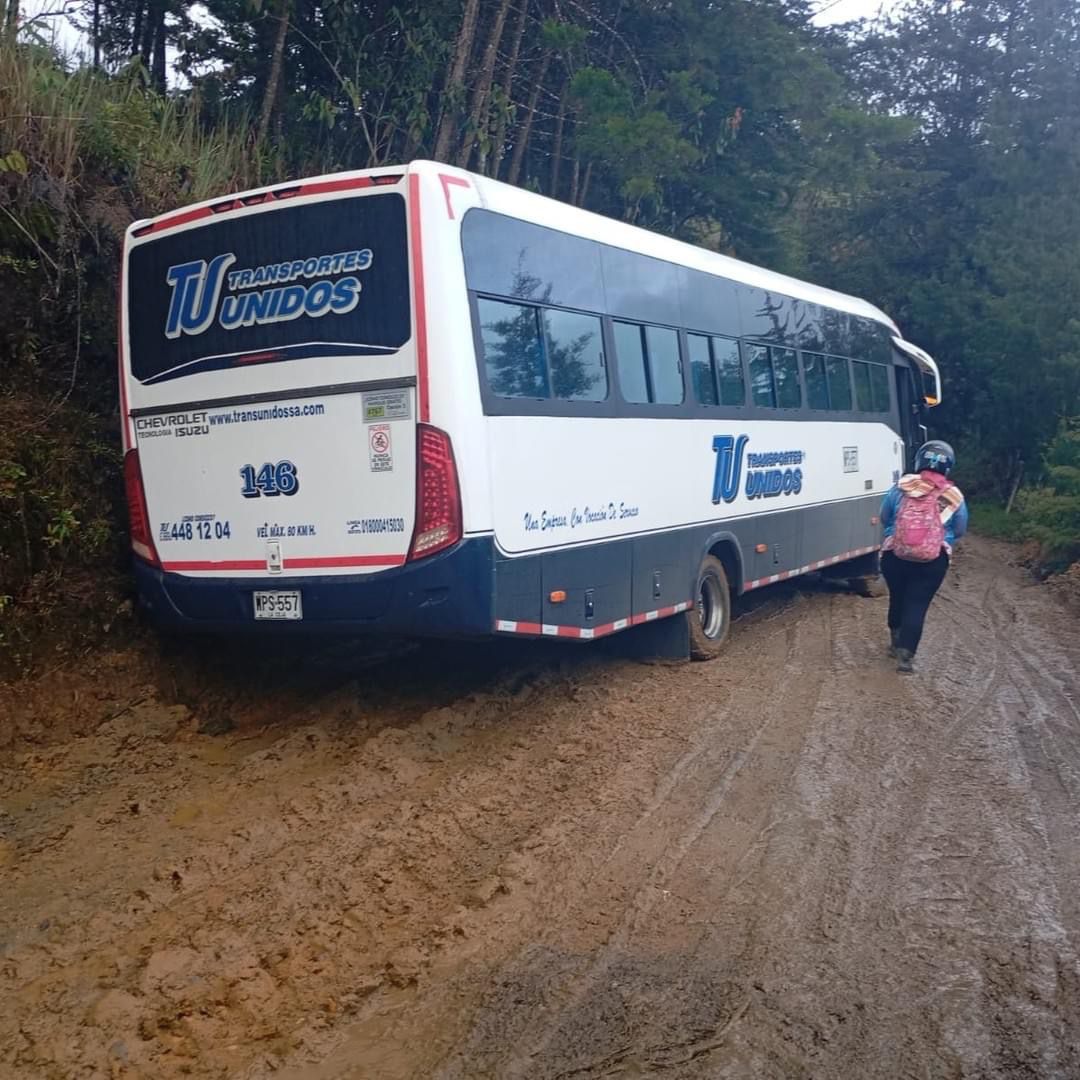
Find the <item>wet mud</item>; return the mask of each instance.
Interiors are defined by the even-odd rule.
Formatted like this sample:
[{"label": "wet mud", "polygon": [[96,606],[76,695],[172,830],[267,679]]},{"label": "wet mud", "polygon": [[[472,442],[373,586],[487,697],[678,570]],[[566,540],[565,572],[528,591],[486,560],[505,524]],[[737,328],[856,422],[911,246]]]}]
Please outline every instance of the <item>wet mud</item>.
[{"label": "wet mud", "polygon": [[105,655],[0,696],[0,1076],[15,1078],[498,1078],[701,1077],[1080,1078],[1080,629],[1075,618],[1006,564],[1002,549],[976,538],[965,547],[932,610],[915,678],[898,676],[884,656],[884,602],[810,580],[768,590],[743,608],[726,655],[711,665],[643,664],[620,658],[617,639],[594,646],[319,644],[274,648],[183,646],[165,656]]}]

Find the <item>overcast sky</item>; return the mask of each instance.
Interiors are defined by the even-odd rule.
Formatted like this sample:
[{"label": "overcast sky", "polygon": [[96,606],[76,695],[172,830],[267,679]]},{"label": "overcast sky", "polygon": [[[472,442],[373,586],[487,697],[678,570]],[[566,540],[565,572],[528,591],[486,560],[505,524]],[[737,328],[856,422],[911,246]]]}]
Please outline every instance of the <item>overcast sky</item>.
[{"label": "overcast sky", "polygon": [[[896,7],[900,0],[817,0],[818,15],[815,21],[823,25],[874,17],[881,11]],[[79,35],[74,31],[65,17],[60,16],[48,19],[48,24],[58,36],[61,48],[68,52],[80,48]],[[22,9],[25,17],[32,17],[41,12],[55,12],[65,7],[75,6],[73,0],[23,0]]]},{"label": "overcast sky", "polygon": [[819,13],[815,20],[822,25],[875,17],[881,10],[887,11],[899,5],[897,0],[820,0],[816,6]]}]

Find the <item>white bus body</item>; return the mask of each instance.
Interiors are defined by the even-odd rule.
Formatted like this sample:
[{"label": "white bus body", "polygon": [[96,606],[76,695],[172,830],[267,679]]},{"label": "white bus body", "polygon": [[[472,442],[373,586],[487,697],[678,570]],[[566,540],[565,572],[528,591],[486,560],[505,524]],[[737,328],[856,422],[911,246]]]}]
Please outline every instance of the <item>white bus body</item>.
[{"label": "white bus body", "polygon": [[922,406],[941,399],[937,366],[872,305],[446,166],[418,161],[406,167],[333,175],[217,200],[132,226],[127,236],[121,290],[120,375],[125,470],[140,601],[162,623],[198,630],[303,628],[431,635],[523,634],[584,640],[684,612],[690,632],[708,604],[700,572],[711,557],[732,593],[872,554],[878,547],[877,507],[919,438]]}]

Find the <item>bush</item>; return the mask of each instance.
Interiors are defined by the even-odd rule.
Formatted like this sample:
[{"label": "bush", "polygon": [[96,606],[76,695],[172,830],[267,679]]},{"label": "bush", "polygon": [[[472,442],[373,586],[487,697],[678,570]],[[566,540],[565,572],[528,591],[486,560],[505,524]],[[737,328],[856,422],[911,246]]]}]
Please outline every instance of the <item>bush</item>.
[{"label": "bush", "polygon": [[1020,542],[1027,539],[1026,529],[1027,523],[1022,513],[1014,512],[1007,515],[1004,508],[999,502],[969,501],[970,524],[973,530],[984,535],[1012,542]]},{"label": "bush", "polygon": [[[0,34],[0,327],[0,552],[0,652],[28,649],[39,629],[71,623],[71,597],[91,610],[97,587],[104,607],[113,601],[127,546],[121,486],[116,374],[116,286],[124,231],[131,220],[277,178],[278,166],[251,141],[247,125],[218,122],[212,131],[201,126],[197,102],[164,99],[147,92],[137,75],[114,77],[88,70],[70,72],[45,48],[19,45]],[[52,618],[63,608],[64,621]]]},{"label": "bush", "polygon": [[1064,418],[1046,453],[1043,481],[1039,486],[1025,489],[1019,493],[1013,513],[1008,515],[999,503],[975,501],[971,506],[972,526],[979,532],[1002,539],[1032,544],[1036,568],[1047,573],[1061,573],[1080,560],[1080,418]]}]

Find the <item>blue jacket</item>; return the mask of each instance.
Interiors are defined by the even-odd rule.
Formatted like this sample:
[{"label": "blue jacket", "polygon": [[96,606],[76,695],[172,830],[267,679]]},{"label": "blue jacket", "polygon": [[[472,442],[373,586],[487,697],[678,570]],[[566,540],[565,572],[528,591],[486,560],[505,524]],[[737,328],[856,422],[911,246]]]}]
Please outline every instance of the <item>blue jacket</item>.
[{"label": "blue jacket", "polygon": [[[896,516],[902,496],[899,486],[895,486],[886,494],[881,507],[880,516],[883,527],[883,538],[887,539],[894,534]],[[967,530],[969,516],[965,500],[945,525],[945,541],[951,552],[957,540],[963,537]]]}]

